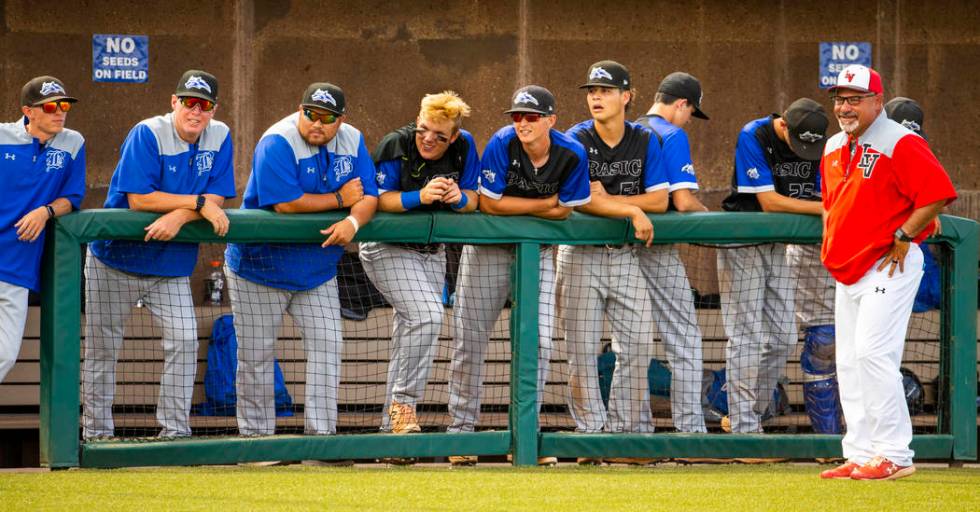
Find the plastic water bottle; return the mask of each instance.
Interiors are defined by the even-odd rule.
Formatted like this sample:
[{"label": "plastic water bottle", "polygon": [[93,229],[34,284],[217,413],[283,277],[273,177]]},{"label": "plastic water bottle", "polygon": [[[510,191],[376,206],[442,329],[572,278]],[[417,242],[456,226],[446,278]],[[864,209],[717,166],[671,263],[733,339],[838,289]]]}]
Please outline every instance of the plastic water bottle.
[{"label": "plastic water bottle", "polygon": [[217,260],[210,261],[212,269],[206,282],[206,290],[207,294],[205,298],[205,304],[212,306],[221,306],[223,301],[224,277],[221,267],[221,261]]}]

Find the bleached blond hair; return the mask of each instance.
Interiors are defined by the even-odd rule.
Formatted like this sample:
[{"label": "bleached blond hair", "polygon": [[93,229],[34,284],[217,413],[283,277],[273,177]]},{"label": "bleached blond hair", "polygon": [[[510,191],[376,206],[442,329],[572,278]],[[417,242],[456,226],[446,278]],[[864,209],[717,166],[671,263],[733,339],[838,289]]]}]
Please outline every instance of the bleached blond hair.
[{"label": "bleached blond hair", "polygon": [[429,94],[425,95],[421,102],[421,108],[418,116],[435,121],[443,121],[448,120],[453,122],[454,126],[454,130],[459,130],[463,117],[469,117],[471,109],[462,99],[458,94],[451,90],[447,90],[437,94]]}]

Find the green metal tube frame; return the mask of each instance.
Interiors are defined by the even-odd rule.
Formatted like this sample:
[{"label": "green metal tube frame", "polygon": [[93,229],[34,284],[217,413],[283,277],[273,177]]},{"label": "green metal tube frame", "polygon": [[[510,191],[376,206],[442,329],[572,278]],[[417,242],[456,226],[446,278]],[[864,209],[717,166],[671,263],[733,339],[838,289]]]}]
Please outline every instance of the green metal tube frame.
[{"label": "green metal tube frame", "polygon": [[[827,457],[840,455],[840,436],[810,435],[616,434],[538,433],[538,406],[536,397],[538,252],[541,244],[613,244],[634,242],[630,222],[575,214],[565,221],[446,213],[380,214],[358,232],[358,241],[516,243],[512,329],[511,413],[509,431],[462,434],[439,433],[404,436],[373,434],[350,436],[277,436],[266,438],[216,438],[147,443],[129,442],[79,444],[80,285],[83,244],[98,239],[142,239],[144,227],[159,215],[125,210],[87,210],[55,219],[49,225],[42,276],[40,441],[42,464],[52,468],[206,464],[275,460],[445,456],[457,454],[496,455],[513,452],[516,465],[534,465],[538,456],[758,457]],[[977,224],[967,219],[943,216],[943,234],[935,239],[953,248],[944,321],[954,328],[949,334],[950,433],[917,436],[912,444],[919,458],[970,460],[976,457],[975,415],[976,317]],[[751,213],[652,214],[657,243],[819,242],[820,219],[802,215]],[[280,215],[265,211],[227,210],[232,225],[226,238],[217,237],[203,220],[186,225],[175,240],[193,242],[320,242],[319,230],[345,217],[341,212],[305,215]]]}]

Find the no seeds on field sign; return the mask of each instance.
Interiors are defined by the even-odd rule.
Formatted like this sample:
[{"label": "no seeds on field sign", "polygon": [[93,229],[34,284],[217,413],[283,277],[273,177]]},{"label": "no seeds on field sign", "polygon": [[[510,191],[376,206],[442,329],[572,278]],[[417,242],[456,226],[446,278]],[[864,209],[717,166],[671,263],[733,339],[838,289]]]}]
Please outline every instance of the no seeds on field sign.
[{"label": "no seeds on field sign", "polygon": [[93,39],[93,82],[119,82],[142,83],[148,81],[148,36],[134,35],[124,35],[94,34]]},{"label": "no seeds on field sign", "polygon": [[820,65],[819,85],[823,90],[835,85],[839,73],[848,65],[857,64],[871,67],[871,43],[867,42],[821,42],[819,47]]}]

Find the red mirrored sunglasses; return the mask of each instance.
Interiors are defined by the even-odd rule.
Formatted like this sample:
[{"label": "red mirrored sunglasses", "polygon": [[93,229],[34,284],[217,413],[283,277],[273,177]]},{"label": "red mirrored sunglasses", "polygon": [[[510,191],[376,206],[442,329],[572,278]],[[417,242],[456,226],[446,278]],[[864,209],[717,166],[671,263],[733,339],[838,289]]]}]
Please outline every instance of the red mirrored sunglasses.
[{"label": "red mirrored sunglasses", "polygon": [[530,123],[534,123],[540,120],[544,115],[537,113],[514,112],[510,114],[510,115],[514,123],[518,123],[523,119]]},{"label": "red mirrored sunglasses", "polygon": [[193,97],[181,97],[180,101],[183,106],[189,109],[193,109],[195,106],[200,107],[203,112],[209,112],[213,110],[215,106],[215,103],[211,101],[199,98]]},{"label": "red mirrored sunglasses", "polygon": [[66,101],[51,101],[37,106],[42,108],[43,112],[48,114],[52,114],[56,112],[59,108],[63,112],[68,112],[72,106],[72,102]]}]

